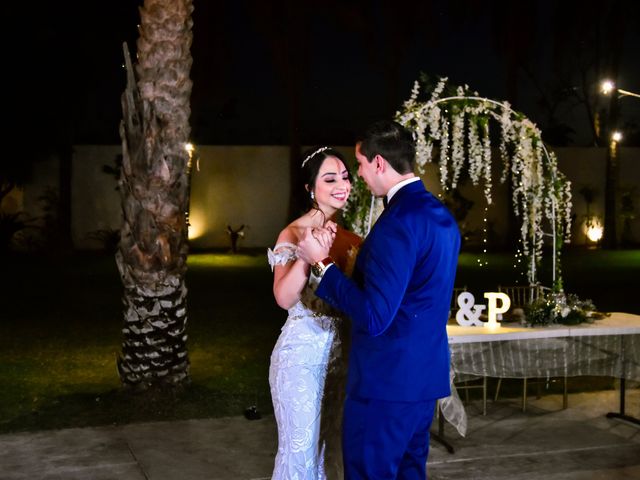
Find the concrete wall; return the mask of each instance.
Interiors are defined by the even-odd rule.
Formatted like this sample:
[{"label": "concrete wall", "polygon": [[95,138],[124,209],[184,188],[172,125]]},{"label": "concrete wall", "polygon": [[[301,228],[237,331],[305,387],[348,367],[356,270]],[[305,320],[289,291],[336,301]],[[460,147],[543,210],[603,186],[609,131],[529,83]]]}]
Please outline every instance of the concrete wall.
[{"label": "concrete wall", "polygon": [[[239,243],[240,247],[264,247],[273,245],[280,231],[286,223],[289,189],[288,146],[199,146],[197,152],[198,160],[193,170],[190,215],[193,248],[228,248],[230,244],[226,226],[231,225],[234,229],[245,224],[245,236]],[[90,232],[107,229],[117,229],[121,224],[120,202],[115,178],[102,172],[103,165],[115,165],[115,160],[121,151],[120,146],[75,146],[72,173],[72,238],[77,248],[98,248],[99,244],[87,236]],[[563,148],[555,150],[559,160],[559,169],[572,181],[575,221],[571,243],[579,245],[586,242],[581,227],[586,211],[585,199],[578,192],[584,185],[596,189],[596,197],[590,212],[602,218],[604,211],[604,188],[605,150],[593,148]],[[488,238],[500,244],[505,237],[506,219],[511,203],[507,197],[506,186],[499,184],[497,171],[494,176],[493,204],[485,211],[487,206],[480,187],[474,187],[469,183],[460,188],[462,195],[474,202],[463,229],[476,233],[471,243],[479,240],[483,227],[493,231]],[[620,191],[636,186],[634,203],[637,214],[632,223],[633,240],[640,244],[640,148],[622,148],[620,154]],[[25,188],[23,199],[24,209],[30,213],[38,209],[37,198],[47,186],[56,188],[59,184],[57,163],[53,161],[37,164],[33,182]],[[438,182],[436,165],[429,164],[423,177],[426,187],[436,194],[441,193]],[[353,162],[353,147],[338,147]]]},{"label": "concrete wall", "polygon": [[57,157],[53,156],[34,163],[30,182],[24,186],[23,201],[23,210],[33,217],[38,217],[44,214],[45,203],[42,198],[49,191],[58,193],[60,182],[60,163]]},{"label": "concrete wall", "polygon": [[116,159],[122,152],[121,146],[110,145],[106,146],[85,145],[74,147],[74,153],[72,171],[71,214],[72,232],[72,240],[75,247],[83,249],[93,249],[101,247],[100,241],[90,238],[90,234],[99,231],[116,230],[121,227],[121,204],[115,176],[107,174],[103,170],[104,166],[116,167]]},{"label": "concrete wall", "polygon": [[254,147],[250,146],[202,146],[197,149],[199,160],[192,172],[192,180],[190,218],[190,235],[193,248],[226,247],[230,245],[227,225],[231,226],[234,230],[245,224],[244,236],[239,242],[239,247],[260,247],[273,244],[286,221],[289,195],[289,149],[285,146]]},{"label": "concrete wall", "polygon": [[[236,229],[244,225],[244,236],[239,242],[240,247],[254,248],[273,245],[280,231],[286,224],[289,195],[289,146],[198,146],[192,172],[190,220],[191,245],[194,249],[225,248],[230,246],[227,224]],[[115,165],[115,157],[121,153],[120,146],[77,146],[75,150],[73,165],[72,192],[72,232],[74,244],[79,248],[96,248],[100,245],[86,236],[92,231],[118,228],[121,222],[120,200],[115,179],[102,171],[103,165]],[[345,147],[344,152],[352,155],[353,148]]]},{"label": "concrete wall", "polygon": [[[572,230],[572,243],[578,245],[589,243],[585,234],[584,224],[587,213],[587,204],[584,197],[579,191],[585,187],[595,189],[595,198],[590,207],[590,214],[597,216],[602,224],[604,216],[606,148],[559,148],[554,150],[558,158],[558,167],[569,179],[572,183],[572,189],[573,211],[575,218]],[[619,153],[620,165],[617,230],[618,238],[622,233],[622,219],[620,218],[621,208],[620,198],[623,192],[633,189],[632,197],[637,217],[631,222],[631,232],[634,243],[640,243],[640,148],[621,148]]]},{"label": "concrete wall", "polygon": [[[194,248],[217,248],[230,246],[227,224],[235,230],[244,225],[244,236],[239,243],[240,247],[263,247],[273,245],[287,222],[288,206],[290,192],[289,155],[289,146],[202,146],[197,149],[199,159],[192,174],[190,221],[191,227],[190,232],[191,242]],[[338,147],[343,154],[353,156],[353,147]]]}]

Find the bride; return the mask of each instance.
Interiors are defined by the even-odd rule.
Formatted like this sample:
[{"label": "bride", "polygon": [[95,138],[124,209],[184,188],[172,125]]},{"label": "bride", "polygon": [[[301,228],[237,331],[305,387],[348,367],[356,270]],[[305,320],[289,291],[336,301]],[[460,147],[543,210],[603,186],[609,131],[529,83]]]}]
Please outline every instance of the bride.
[{"label": "bride", "polygon": [[271,355],[269,380],[278,432],[278,447],[272,479],[343,479],[341,444],[341,425],[347,365],[346,322],[337,312],[313,294],[316,282],[308,264],[296,255],[297,244],[307,229],[332,225],[334,235],[321,234],[316,238],[323,244],[332,244],[330,256],[345,273],[351,270],[361,238],[333,223],[334,217],[346,205],[351,189],[350,176],[342,156],[338,151],[328,147],[321,147],[310,152],[304,159],[301,165],[310,202],[308,211],[283,229],[273,250],[268,249],[268,260],[274,272],[273,292],[278,305],[288,311],[288,317]]}]

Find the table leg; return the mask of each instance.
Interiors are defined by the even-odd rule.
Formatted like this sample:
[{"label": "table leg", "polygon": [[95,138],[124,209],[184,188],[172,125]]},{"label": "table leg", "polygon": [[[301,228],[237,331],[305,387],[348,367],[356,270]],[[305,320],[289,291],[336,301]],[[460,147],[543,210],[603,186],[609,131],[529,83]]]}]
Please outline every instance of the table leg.
[{"label": "table leg", "polygon": [[454,454],[454,447],[445,439],[444,432],[444,417],[440,408],[438,404],[437,418],[438,416],[438,426],[437,433],[430,432],[431,439],[432,438],[439,443],[443,445],[450,454]]},{"label": "table leg", "polygon": [[625,375],[626,371],[625,354],[625,347],[624,338],[625,337],[621,336],[620,341],[620,348],[622,364],[622,370],[620,380],[620,407],[619,412],[610,412],[606,414],[606,418],[619,418],[629,422],[634,423],[640,425],[640,420],[634,417],[625,414],[626,381]]},{"label": "table leg", "polygon": [[610,412],[606,414],[606,418],[619,418],[629,422],[634,423],[640,425],[640,419],[630,416],[625,414],[625,396],[626,392],[625,381],[626,380],[624,377],[620,379],[620,412]]},{"label": "table leg", "polygon": [[486,374],[483,378],[483,415],[486,416],[487,412],[487,378]]}]

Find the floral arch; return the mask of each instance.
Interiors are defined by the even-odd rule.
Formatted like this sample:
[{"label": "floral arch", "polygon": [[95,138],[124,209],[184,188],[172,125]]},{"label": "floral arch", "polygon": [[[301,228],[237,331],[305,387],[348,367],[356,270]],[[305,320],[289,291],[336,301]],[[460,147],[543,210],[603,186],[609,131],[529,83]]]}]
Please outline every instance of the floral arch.
[{"label": "floral arch", "polygon": [[[498,154],[502,164],[500,180],[503,184],[510,176],[512,184],[512,202],[515,214],[521,221],[519,240],[527,263],[527,277],[529,284],[537,284],[537,267],[542,260],[544,237],[551,236],[553,247],[553,282],[555,291],[562,291],[560,264],[560,244],[569,242],[571,222],[571,198],[570,183],[558,169],[556,156],[546,148],[541,137],[541,131],[527,117],[511,108],[508,102],[501,102],[478,96],[477,92],[470,92],[468,86],[447,87],[447,78],[443,78],[438,83],[427,100],[420,101],[420,83],[416,81],[410,97],[394,118],[413,132],[417,148],[416,163],[419,173],[423,173],[425,163],[434,161],[434,147],[438,148],[438,162],[441,184],[444,191],[455,189],[464,166],[474,186],[482,184],[487,204],[492,204],[492,150],[490,130],[495,124],[500,130]],[[353,229],[363,235],[368,233],[373,220],[381,211],[381,202],[375,202],[366,189],[365,183],[359,182],[355,186],[345,218]],[[543,228],[547,224],[552,232],[546,233]]]}]

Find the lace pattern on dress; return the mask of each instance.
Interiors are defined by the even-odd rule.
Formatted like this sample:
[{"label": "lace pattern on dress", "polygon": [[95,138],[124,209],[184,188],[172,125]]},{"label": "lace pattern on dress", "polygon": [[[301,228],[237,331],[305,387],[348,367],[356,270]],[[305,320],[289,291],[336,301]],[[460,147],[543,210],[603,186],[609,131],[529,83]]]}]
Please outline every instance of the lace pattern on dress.
[{"label": "lace pattern on dress", "polygon": [[[347,342],[342,341],[349,336],[344,330],[347,326],[333,309],[314,294],[318,281],[312,274],[301,292],[299,301],[288,310],[288,317],[272,353],[269,374],[271,393],[278,430],[278,449],[274,464],[272,480],[338,480],[343,478],[341,443],[342,408],[346,382]],[[298,258],[295,244],[283,242],[268,250],[268,260],[272,270],[278,265],[284,265]]]},{"label": "lace pattern on dress", "polygon": [[294,261],[298,258],[296,253],[297,247],[295,244],[287,242],[282,242],[275,245],[273,249],[267,249],[268,261],[273,272],[276,265],[286,265],[289,261]]}]

